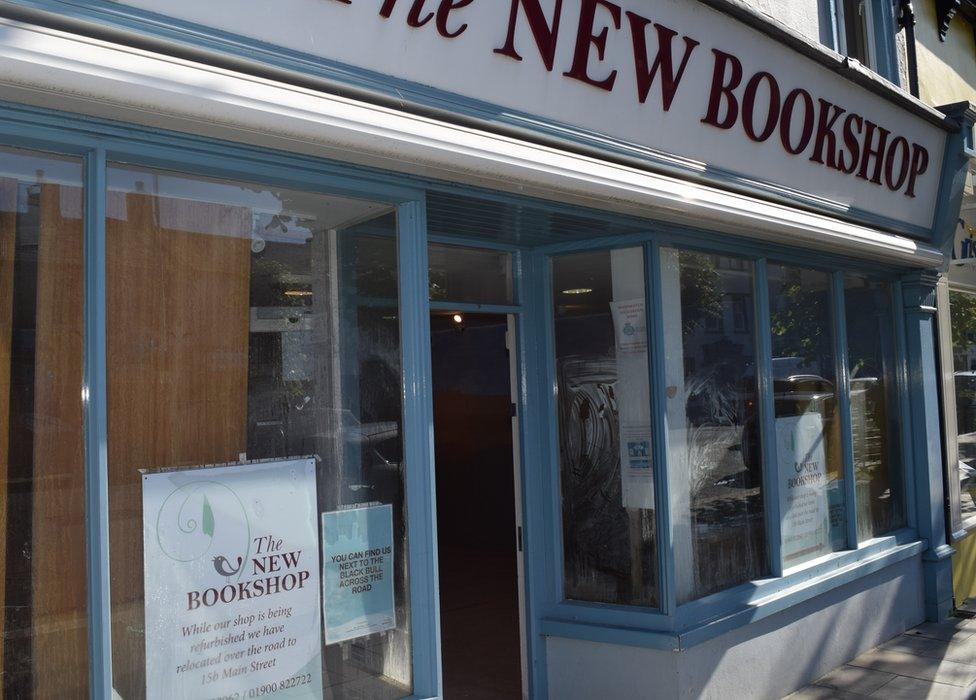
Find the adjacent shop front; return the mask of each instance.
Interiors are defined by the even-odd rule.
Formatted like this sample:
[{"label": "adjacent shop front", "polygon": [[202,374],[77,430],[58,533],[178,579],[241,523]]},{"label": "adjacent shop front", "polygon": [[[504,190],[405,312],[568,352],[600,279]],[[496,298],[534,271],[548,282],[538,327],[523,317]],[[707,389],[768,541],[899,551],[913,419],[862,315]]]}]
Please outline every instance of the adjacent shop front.
[{"label": "adjacent shop front", "polygon": [[748,14],[694,3],[293,0],[242,10],[237,2],[0,2],[0,432],[4,691],[18,696],[430,698],[473,687],[500,697],[782,695],[898,632],[951,610],[951,548],[946,545],[934,301],[937,277],[961,198],[973,113],[931,110],[855,67]]},{"label": "adjacent shop front", "polygon": [[962,180],[963,196],[952,242],[951,257],[946,274],[940,279],[938,289],[940,364],[942,375],[942,387],[946,481],[947,520],[950,526],[950,540],[957,551],[953,564],[955,605],[965,607],[976,591],[973,543],[971,533],[976,524],[976,506],[972,466],[975,460],[973,399],[974,395],[973,378],[976,367],[972,357],[976,336],[973,325],[976,314],[976,250],[973,246],[976,225],[976,152],[969,148],[970,164]]}]

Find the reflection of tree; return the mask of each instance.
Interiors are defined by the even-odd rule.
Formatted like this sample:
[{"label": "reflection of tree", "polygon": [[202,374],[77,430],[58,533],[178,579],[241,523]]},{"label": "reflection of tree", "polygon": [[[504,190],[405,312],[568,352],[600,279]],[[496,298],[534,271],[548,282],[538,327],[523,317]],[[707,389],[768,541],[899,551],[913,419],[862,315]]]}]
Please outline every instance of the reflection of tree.
[{"label": "reflection of tree", "polygon": [[393,306],[398,297],[397,240],[393,233],[396,229],[395,215],[391,213],[357,225],[343,231],[340,245],[355,245],[355,253],[351,259],[355,259],[355,288],[358,296],[379,300],[389,300]]},{"label": "reflection of tree", "polygon": [[784,280],[773,293],[773,303],[777,305],[771,317],[774,348],[774,354],[778,354],[776,346],[786,347],[788,356],[801,357],[806,367],[829,367],[833,356],[832,341],[833,335],[827,327],[830,316],[829,295],[816,288],[805,288],[797,270],[788,280]]},{"label": "reflection of tree", "polygon": [[[708,254],[680,252],[680,286],[684,380],[676,386],[675,405],[684,407],[683,439],[674,440],[671,454],[672,468],[687,476],[695,568],[693,589],[695,598],[757,577],[764,571],[765,551],[762,491],[744,463],[744,434],[753,417],[755,394],[754,352],[748,339],[751,323],[746,311],[740,327],[728,334],[721,325],[713,341],[707,342],[702,332],[711,321],[722,319],[726,305],[751,301],[752,267],[747,263]],[[737,335],[743,342],[732,340]]]},{"label": "reflection of tree", "polygon": [[[976,295],[960,292],[950,292],[950,305],[952,344],[954,360],[956,409],[958,434],[962,436],[976,431],[976,382],[969,373],[976,368],[972,359],[976,348]],[[965,459],[972,462],[972,454],[966,454]],[[968,447],[967,452],[973,449]]]},{"label": "reflection of tree", "polygon": [[723,292],[721,288],[720,276],[716,268],[714,256],[706,254],[687,251],[680,251],[680,272],[682,333],[686,337],[703,328],[707,319],[720,319],[723,314]]},{"label": "reflection of tree", "polygon": [[968,365],[968,356],[971,350],[976,343],[976,295],[959,292],[950,292],[950,307],[952,346],[955,354],[964,358],[961,363],[957,358],[955,365],[955,371],[966,371],[970,369]]}]

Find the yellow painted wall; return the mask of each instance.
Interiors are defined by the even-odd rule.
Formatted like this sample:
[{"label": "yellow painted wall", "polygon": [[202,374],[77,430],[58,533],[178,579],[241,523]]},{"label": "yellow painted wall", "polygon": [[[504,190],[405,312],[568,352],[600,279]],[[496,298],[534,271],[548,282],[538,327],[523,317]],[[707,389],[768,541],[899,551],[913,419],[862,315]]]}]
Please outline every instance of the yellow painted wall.
[{"label": "yellow painted wall", "polygon": [[965,101],[976,102],[976,43],[973,28],[964,18],[957,16],[953,19],[945,42],[940,42],[934,0],[922,0],[914,4],[918,22],[915,27],[920,93],[921,100],[933,106]]},{"label": "yellow painted wall", "polygon": [[968,598],[976,598],[976,535],[972,534],[952,545],[957,549],[952,561],[953,583],[953,591],[956,605],[960,605]]}]

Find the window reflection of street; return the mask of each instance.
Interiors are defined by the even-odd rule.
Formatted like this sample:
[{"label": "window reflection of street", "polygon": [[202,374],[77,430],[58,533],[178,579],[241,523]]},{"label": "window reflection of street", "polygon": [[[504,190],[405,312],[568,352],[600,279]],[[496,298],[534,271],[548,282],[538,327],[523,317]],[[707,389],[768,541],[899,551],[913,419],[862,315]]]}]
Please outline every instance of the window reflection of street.
[{"label": "window reflection of street", "polygon": [[692,574],[678,581],[679,603],[695,599],[765,575],[768,571],[761,461],[756,436],[756,373],[753,263],[747,259],[668,249],[664,253],[665,296],[679,303],[669,304],[665,317],[668,407],[676,548]]},{"label": "window reflection of street", "polygon": [[958,446],[957,472],[960,484],[960,506],[962,519],[965,520],[976,515],[976,296],[962,291],[952,291],[950,295],[950,310],[952,326],[954,377]]},{"label": "window reflection of street", "polygon": [[[625,249],[558,256],[553,259],[553,290],[564,552],[564,591],[569,599],[651,607],[657,605],[657,582],[653,498],[646,479],[651,473],[649,462],[628,456],[628,441],[650,445],[648,406],[648,368],[646,344],[638,339],[640,332],[632,327],[625,333],[626,320],[638,322],[644,302],[636,302],[645,288],[641,250]],[[639,309],[634,318],[620,316],[620,308]]]}]

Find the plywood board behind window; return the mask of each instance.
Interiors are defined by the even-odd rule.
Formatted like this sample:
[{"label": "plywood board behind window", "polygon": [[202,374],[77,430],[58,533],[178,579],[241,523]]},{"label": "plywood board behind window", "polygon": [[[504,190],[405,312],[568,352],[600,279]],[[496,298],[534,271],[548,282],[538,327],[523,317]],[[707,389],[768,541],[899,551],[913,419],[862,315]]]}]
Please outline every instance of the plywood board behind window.
[{"label": "plywood board behind window", "polygon": [[33,673],[35,697],[73,697],[87,688],[86,556],[84,522],[84,451],[81,395],[84,351],[83,254],[80,188],[46,184],[40,186],[37,257],[37,290],[34,371],[33,451],[32,570]]},{"label": "plywood board behind window", "polygon": [[113,625],[113,667],[116,690],[125,698],[144,695],[144,596],[140,468],[192,466],[233,461],[246,449],[251,211],[246,208],[186,200],[161,198],[139,193],[110,193],[107,227],[108,418]]}]

